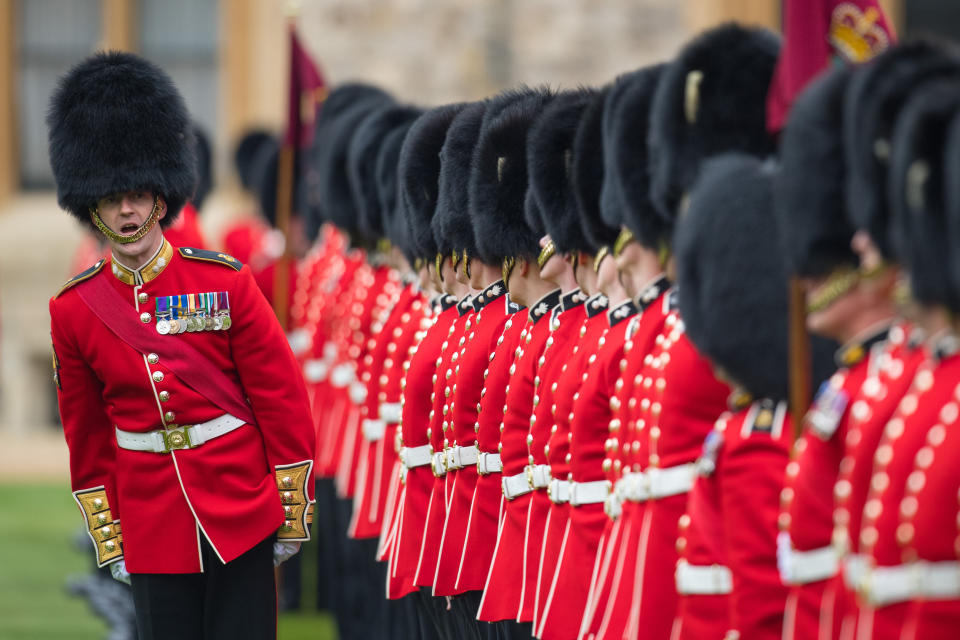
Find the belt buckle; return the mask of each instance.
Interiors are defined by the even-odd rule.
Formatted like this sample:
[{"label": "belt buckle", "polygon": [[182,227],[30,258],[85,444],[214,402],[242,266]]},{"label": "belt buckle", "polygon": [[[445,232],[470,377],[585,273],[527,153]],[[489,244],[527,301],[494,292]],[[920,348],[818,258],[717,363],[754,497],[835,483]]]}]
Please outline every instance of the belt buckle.
[{"label": "belt buckle", "polygon": [[180,426],[176,425],[170,425],[174,428],[162,431],[164,447],[164,454],[175,450],[192,448],[188,431],[189,425]]},{"label": "belt buckle", "polygon": [[477,467],[479,475],[487,475],[489,474],[486,457],[488,454],[485,452],[478,452],[478,456]]},{"label": "belt buckle", "polygon": [[446,472],[444,466],[446,459],[445,452],[438,452],[440,455],[436,453],[431,456],[431,468],[435,477],[439,478],[444,476]]},{"label": "belt buckle", "polygon": [[532,465],[527,465],[525,469],[526,475],[528,482],[531,489],[535,489],[534,468]]}]

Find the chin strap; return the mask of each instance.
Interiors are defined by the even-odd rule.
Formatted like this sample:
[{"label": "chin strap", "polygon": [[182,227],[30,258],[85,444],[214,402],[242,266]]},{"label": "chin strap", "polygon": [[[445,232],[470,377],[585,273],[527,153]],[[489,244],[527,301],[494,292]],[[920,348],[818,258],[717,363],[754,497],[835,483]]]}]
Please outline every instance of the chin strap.
[{"label": "chin strap", "polygon": [[807,308],[807,314],[819,312],[827,308],[851,290],[863,280],[867,280],[877,277],[885,270],[886,265],[882,263],[869,269],[842,268],[835,271],[830,275],[818,294],[809,301]]},{"label": "chin strap", "polygon": [[151,214],[137,230],[133,235],[127,236],[120,235],[108,227],[102,220],[96,207],[90,208],[90,217],[92,222],[105,237],[112,242],[119,244],[129,244],[137,241],[143,238],[154,226],[158,222],[162,207],[158,196],[155,196],[153,208]]},{"label": "chin strap", "polygon": [[542,269],[543,267],[556,252],[556,247],[553,241],[551,239],[542,249],[537,259],[538,267]]}]

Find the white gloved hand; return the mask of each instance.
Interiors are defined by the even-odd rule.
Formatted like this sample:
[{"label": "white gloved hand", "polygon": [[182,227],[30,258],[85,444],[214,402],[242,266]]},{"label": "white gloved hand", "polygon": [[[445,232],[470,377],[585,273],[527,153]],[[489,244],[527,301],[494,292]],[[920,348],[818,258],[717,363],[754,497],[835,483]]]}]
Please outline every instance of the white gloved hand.
[{"label": "white gloved hand", "polygon": [[301,546],[300,542],[279,541],[274,543],[273,547],[274,555],[274,567],[278,566],[299,552]]},{"label": "white gloved hand", "polygon": [[126,569],[125,564],[125,560],[122,559],[116,562],[115,562],[110,565],[110,570],[113,578],[120,582],[130,585],[131,583],[130,574]]}]

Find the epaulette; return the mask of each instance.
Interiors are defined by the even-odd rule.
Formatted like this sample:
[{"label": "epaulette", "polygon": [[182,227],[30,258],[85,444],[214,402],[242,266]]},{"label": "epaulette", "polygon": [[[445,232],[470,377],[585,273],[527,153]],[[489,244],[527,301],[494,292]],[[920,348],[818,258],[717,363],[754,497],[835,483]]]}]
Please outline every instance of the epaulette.
[{"label": "epaulette", "polygon": [[785,402],[778,402],[768,398],[764,398],[755,402],[752,406],[744,422],[741,435],[747,437],[752,434],[759,433],[768,434],[776,440],[782,435],[784,423],[787,413],[787,406]]},{"label": "epaulette", "polygon": [[55,298],[60,296],[65,291],[73,286],[94,276],[102,269],[106,261],[101,259],[88,269],[78,274],[66,282],[60,289],[54,297]]},{"label": "epaulette", "polygon": [[182,257],[190,259],[218,263],[232,268],[237,271],[242,270],[243,264],[232,256],[226,254],[213,251],[187,247],[183,247],[178,250]]}]

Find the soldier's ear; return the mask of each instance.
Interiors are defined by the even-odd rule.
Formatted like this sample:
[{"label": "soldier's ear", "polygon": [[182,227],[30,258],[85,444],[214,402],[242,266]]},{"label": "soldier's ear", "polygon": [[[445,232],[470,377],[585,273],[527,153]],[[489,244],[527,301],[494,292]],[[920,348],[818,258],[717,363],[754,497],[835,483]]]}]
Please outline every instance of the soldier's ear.
[{"label": "soldier's ear", "polygon": [[160,211],[158,215],[158,220],[162,220],[166,216],[168,208],[165,200],[162,195],[157,195],[157,203],[160,208]]}]

